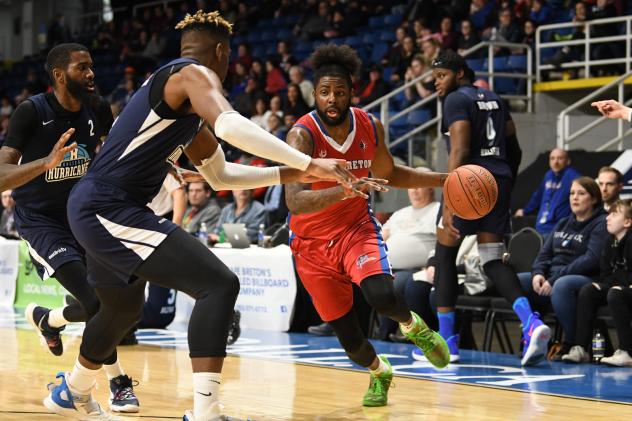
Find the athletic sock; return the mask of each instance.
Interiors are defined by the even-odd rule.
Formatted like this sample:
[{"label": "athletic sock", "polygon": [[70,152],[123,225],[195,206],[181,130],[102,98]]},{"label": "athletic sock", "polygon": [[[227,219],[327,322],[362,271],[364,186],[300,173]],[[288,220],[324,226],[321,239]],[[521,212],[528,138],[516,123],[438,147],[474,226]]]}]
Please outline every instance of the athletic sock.
[{"label": "athletic sock", "polygon": [[408,324],[404,323],[400,323],[399,326],[403,334],[411,333],[412,332],[418,330],[418,325],[416,322],[416,318],[411,314],[411,318],[409,323]]},{"label": "athletic sock", "polygon": [[60,328],[64,326],[68,323],[63,314],[65,307],[61,308],[52,309],[48,314],[48,318],[47,323],[52,328]]},{"label": "athletic sock", "polygon": [[120,364],[119,360],[117,360],[117,361],[110,365],[105,365],[104,363],[103,367],[107,375],[109,381],[110,380],[111,380],[122,375],[126,375]]},{"label": "athletic sock", "polygon": [[377,358],[379,362],[379,364],[377,368],[373,370],[369,369],[370,373],[378,376],[384,373],[388,373],[390,369],[388,365],[378,356]]},{"label": "athletic sock", "polygon": [[193,410],[195,419],[204,419],[211,405],[218,400],[219,394],[219,389],[221,382],[221,373],[202,372],[200,373],[193,373],[194,401],[194,406]]},{"label": "athletic sock", "polygon": [[445,340],[454,335],[455,315],[455,311],[450,311],[445,313],[439,312],[437,313],[438,317],[439,325],[439,333]]},{"label": "athletic sock", "polygon": [[524,328],[526,328],[529,318],[533,312],[530,306],[530,304],[527,298],[523,296],[518,298],[514,301],[512,306],[514,311],[519,318]]},{"label": "athletic sock", "polygon": [[68,386],[71,392],[80,395],[86,395],[90,394],[92,389],[96,383],[96,377],[99,373],[99,369],[93,370],[85,367],[77,360],[71,373],[67,380]]}]

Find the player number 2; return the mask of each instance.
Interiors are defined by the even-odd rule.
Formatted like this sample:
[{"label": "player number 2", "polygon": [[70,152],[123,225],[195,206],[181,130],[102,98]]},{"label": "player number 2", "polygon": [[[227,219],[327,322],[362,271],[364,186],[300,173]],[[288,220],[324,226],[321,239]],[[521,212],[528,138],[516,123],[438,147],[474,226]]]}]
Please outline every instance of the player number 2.
[{"label": "player number 2", "polygon": [[494,141],[496,137],[496,133],[494,127],[493,121],[490,115],[487,120],[486,128],[486,132],[487,138],[490,142],[490,143]]},{"label": "player number 2", "polygon": [[94,125],[92,120],[90,119],[88,122],[88,123],[90,126],[90,136],[94,136],[95,135],[94,130]]}]

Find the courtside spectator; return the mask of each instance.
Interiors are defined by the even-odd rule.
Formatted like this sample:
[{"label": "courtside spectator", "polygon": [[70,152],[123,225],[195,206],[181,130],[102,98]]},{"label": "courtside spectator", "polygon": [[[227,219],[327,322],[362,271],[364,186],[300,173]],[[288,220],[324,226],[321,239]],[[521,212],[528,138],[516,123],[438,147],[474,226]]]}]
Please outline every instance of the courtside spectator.
[{"label": "courtside spectator", "polygon": [[619,199],[620,193],[623,189],[624,185],[624,178],[621,172],[615,168],[611,167],[602,167],[599,171],[597,181],[600,189],[605,210],[608,211],[614,202],[615,203]]},{"label": "courtside spectator", "polygon": [[538,188],[532,195],[527,205],[522,209],[518,209],[515,214],[516,217],[522,217],[533,213],[537,214],[535,229],[541,234],[547,235],[556,225],[561,220],[569,216],[571,212],[569,200],[569,194],[571,185],[574,179],[581,176],[576,170],[570,166],[571,162],[567,151],[557,148],[551,151],[549,155],[549,163],[550,169],[546,172],[543,180]]},{"label": "courtside spectator", "polygon": [[3,209],[2,214],[0,220],[0,234],[11,237],[15,238],[19,238],[15,224],[14,219],[14,214],[15,202],[11,195],[13,190],[5,190],[1,196]]},{"label": "courtside spectator", "polygon": [[200,182],[196,182],[188,184],[187,194],[189,205],[186,210],[183,218],[181,227],[186,231],[192,234],[196,234],[200,229],[201,223],[205,223],[209,232],[216,224],[220,215],[220,209],[216,202],[211,196],[211,189],[208,184]]},{"label": "courtside spectator", "polygon": [[213,231],[209,236],[210,240],[215,243],[220,240],[220,233],[224,224],[229,223],[241,223],[245,224],[247,233],[251,243],[256,243],[259,227],[263,223],[265,226],[266,216],[264,206],[260,203],[252,199],[253,190],[232,190],[234,202],[227,205],[222,209],[220,217]]}]

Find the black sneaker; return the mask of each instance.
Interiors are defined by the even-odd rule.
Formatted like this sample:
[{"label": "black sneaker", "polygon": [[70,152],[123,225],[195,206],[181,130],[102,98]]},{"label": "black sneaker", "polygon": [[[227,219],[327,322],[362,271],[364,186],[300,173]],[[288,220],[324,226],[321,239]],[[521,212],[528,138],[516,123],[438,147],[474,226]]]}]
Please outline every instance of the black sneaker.
[{"label": "black sneaker", "polygon": [[313,326],[308,327],[307,331],[311,334],[319,336],[332,336],[334,335],[334,331],[332,327],[327,323],[326,322],[319,325]]},{"label": "black sneaker", "polygon": [[25,310],[25,317],[38,333],[42,345],[47,347],[52,354],[56,356],[61,356],[63,353],[63,346],[60,334],[64,327],[58,328],[53,328],[48,325],[48,317],[51,310],[44,307],[38,306],[34,303],[30,303]]},{"label": "black sneaker", "polygon": [[241,315],[238,310],[234,310],[230,321],[229,326],[227,341],[227,345],[232,345],[237,341],[240,336],[241,331],[240,328],[240,319]]},{"label": "black sneaker", "polygon": [[118,345],[121,346],[126,346],[137,345],[138,341],[135,334],[136,328],[135,326],[134,328],[130,329],[126,334],[121,340]]},{"label": "black sneaker", "polygon": [[133,382],[129,376],[125,375],[121,375],[110,380],[110,397],[109,401],[110,405],[110,409],[114,412],[133,413],[139,412],[139,402],[134,393],[133,386],[138,384],[138,382]]}]

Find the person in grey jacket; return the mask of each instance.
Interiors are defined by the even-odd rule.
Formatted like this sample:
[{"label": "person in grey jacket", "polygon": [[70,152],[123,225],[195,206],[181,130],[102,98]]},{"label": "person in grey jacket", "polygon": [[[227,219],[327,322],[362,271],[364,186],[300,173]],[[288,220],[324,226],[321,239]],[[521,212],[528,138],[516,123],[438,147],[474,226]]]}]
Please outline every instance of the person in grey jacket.
[{"label": "person in grey jacket", "polygon": [[211,196],[211,188],[207,183],[201,182],[194,182],[189,184],[187,193],[189,205],[186,210],[181,225],[184,230],[192,234],[196,234],[200,229],[201,223],[205,223],[209,232],[215,227],[220,215],[220,209],[216,202]]}]

